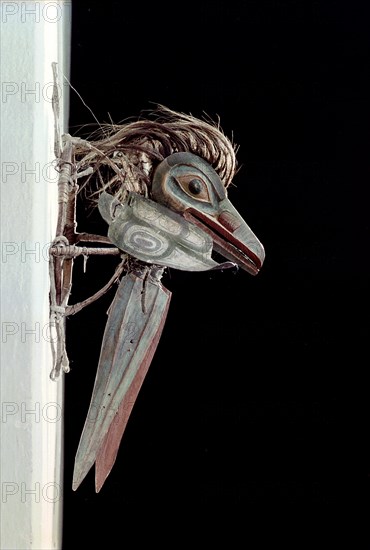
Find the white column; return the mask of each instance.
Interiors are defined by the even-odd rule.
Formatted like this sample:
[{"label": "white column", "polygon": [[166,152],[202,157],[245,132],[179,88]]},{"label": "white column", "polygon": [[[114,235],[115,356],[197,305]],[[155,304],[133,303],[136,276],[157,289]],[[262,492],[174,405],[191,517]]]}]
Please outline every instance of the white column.
[{"label": "white column", "polygon": [[[0,521],[0,549],[61,549],[63,468],[63,376],[55,383],[49,377],[52,365],[49,324],[49,292],[48,247],[55,235],[57,215],[57,174],[51,165],[54,158],[54,121],[51,101],[53,86],[52,62],[58,62],[59,74],[69,76],[71,15],[71,1],[10,2],[1,1],[1,144],[1,280],[0,461],[1,500]],[[61,131],[67,131],[68,115],[68,89],[60,75],[61,106]]]}]

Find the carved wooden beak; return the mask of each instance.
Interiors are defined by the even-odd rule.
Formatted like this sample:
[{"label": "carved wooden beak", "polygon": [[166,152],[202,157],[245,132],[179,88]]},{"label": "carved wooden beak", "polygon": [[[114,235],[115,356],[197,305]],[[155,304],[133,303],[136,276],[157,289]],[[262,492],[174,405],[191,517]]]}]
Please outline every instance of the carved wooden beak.
[{"label": "carved wooden beak", "polygon": [[220,212],[218,216],[211,216],[204,213],[200,210],[196,210],[191,208],[183,213],[186,219],[202,229],[212,238],[213,244],[213,249],[224,257],[234,262],[240,267],[252,275],[256,275],[262,266],[265,255],[264,249],[261,243],[228,199],[225,199],[220,202],[219,207]]}]

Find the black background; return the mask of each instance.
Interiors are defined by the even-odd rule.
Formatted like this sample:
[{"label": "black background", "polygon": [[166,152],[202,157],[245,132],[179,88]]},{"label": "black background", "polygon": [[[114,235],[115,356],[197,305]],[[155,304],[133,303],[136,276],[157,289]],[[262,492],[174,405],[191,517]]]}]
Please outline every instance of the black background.
[{"label": "black background", "polygon": [[[162,282],[174,293],[162,338],[126,430],[115,465],[100,493],[95,495],[93,468],[76,493],[71,490],[74,457],[90,400],[107,310],[113,291],[68,321],[68,346],[72,369],[66,377],[64,522],[64,549],[89,546],[102,534],[108,546],[167,542],[175,549],[186,535],[195,543],[203,536],[209,546],[224,533],[228,538],[227,548],[234,548],[231,537],[236,536],[246,546],[250,532],[261,524],[260,536],[290,533],[293,522],[318,510],[337,515],[348,509],[368,510],[368,454],[367,357],[368,209],[365,190],[368,180],[369,137],[364,125],[369,109],[367,78],[369,67],[368,19],[348,2],[248,1],[199,1],[195,3],[73,2],[73,22],[71,82],[101,123],[135,117],[158,103],[195,116],[219,116],[223,130],[239,145],[238,159],[240,168],[228,196],[266,247],[266,262],[257,278],[244,272],[186,273],[169,269]],[[106,283],[116,262],[103,258],[90,259],[83,275],[82,262],[76,260],[72,304]],[[94,117],[71,89],[70,133],[80,135],[83,124],[95,124]],[[102,232],[105,228],[81,210],[78,229]]]}]

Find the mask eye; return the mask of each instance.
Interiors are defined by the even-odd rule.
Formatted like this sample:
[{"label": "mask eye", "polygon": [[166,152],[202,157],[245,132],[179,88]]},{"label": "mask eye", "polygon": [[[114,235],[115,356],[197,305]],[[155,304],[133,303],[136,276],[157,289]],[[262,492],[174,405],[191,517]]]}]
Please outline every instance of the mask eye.
[{"label": "mask eye", "polygon": [[176,178],[180,186],[186,194],[195,199],[206,202],[210,202],[210,199],[208,191],[207,184],[199,176],[193,175],[187,175],[185,176],[181,176]]}]

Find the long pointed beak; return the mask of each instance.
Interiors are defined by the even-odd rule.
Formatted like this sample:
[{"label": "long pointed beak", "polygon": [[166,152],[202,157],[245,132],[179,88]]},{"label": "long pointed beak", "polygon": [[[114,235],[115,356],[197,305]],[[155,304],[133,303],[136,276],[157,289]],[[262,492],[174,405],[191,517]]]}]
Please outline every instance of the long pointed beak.
[{"label": "long pointed beak", "polygon": [[252,275],[256,275],[262,266],[265,258],[265,252],[262,244],[249,227],[239,213],[232,204],[229,199],[225,198],[219,204],[218,214],[214,216],[209,215],[204,212],[191,208],[185,211],[183,215],[189,221],[193,223],[202,229],[211,236],[214,244],[213,249],[229,260],[233,261],[240,267]]}]

